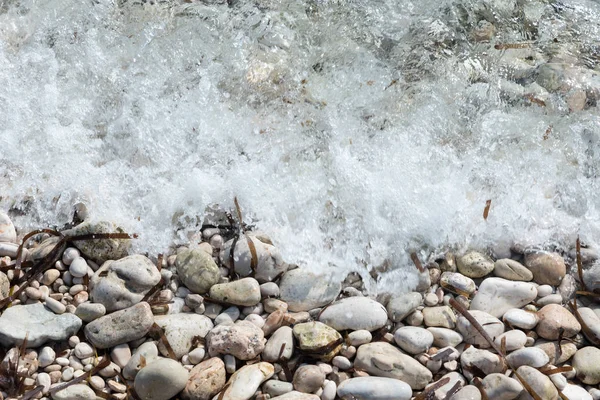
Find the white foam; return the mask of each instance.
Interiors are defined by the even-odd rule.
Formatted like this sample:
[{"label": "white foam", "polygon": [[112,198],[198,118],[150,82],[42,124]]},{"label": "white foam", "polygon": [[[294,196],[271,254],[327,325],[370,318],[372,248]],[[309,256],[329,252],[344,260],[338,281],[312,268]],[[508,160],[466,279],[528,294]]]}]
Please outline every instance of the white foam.
[{"label": "white foam", "polygon": [[[72,204],[84,200],[96,219],[111,219],[140,234],[136,248],[158,254],[173,242],[173,215],[183,213],[180,224],[202,213],[207,204],[217,202],[230,208],[236,195],[247,215],[272,236],[287,260],[318,270],[334,268],[340,275],[355,270],[368,277],[367,269],[391,260],[394,271],[383,278],[379,285],[401,291],[417,283],[407,250],[419,250],[423,260],[431,249],[445,245],[482,247],[502,241],[573,243],[578,233],[588,242],[598,243],[600,119],[595,108],[574,115],[523,104],[509,106],[501,97],[500,61],[495,55],[489,59],[472,57],[469,65],[487,67],[488,83],[472,81],[473,67],[464,67],[468,54],[447,54],[429,49],[431,36],[448,35],[444,23],[451,19],[444,10],[451,2],[311,2],[261,2],[261,8],[252,5],[148,4],[58,1],[46,2],[23,1],[0,10],[0,207],[20,206],[29,198],[28,213],[15,221],[23,230],[68,222]],[[589,30],[598,28],[598,4],[578,2],[569,16]],[[493,199],[488,221],[482,219],[486,199]],[[541,34],[550,37],[550,23],[540,23]],[[404,82],[409,73],[423,76],[419,81]],[[407,61],[416,54],[424,57],[420,64]],[[548,140],[541,139],[548,126],[553,125]]]}]

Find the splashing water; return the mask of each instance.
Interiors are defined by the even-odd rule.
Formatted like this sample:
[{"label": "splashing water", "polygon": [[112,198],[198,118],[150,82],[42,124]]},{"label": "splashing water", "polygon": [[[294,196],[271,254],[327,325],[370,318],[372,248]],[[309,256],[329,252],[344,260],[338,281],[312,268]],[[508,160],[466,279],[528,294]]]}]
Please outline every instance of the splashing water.
[{"label": "splashing water", "polygon": [[[594,1],[575,0],[567,3],[511,0],[327,1],[323,0],[231,2],[92,0],[87,2],[11,0],[0,3],[0,208],[11,209],[17,225],[24,229],[68,222],[74,202],[86,202],[94,219],[110,219],[140,234],[136,249],[157,254],[190,232],[208,204],[217,203],[230,208],[236,195],[249,219],[271,235],[286,259],[314,270],[332,269],[341,275],[355,270],[369,280],[368,270],[388,263],[392,270],[380,278],[379,287],[403,290],[416,285],[416,272],[407,253],[417,251],[424,260],[431,250],[444,247],[507,247],[511,242],[572,244],[578,234],[591,243],[599,243],[600,114],[596,103],[600,96],[600,5]],[[481,216],[487,199],[493,200],[487,221]]]}]

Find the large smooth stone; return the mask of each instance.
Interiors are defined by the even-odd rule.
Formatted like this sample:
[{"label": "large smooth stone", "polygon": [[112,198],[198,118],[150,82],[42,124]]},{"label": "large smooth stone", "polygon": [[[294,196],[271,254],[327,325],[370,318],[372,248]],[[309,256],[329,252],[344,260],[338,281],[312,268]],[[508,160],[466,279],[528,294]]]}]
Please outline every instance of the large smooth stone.
[{"label": "large smooth stone", "polygon": [[261,301],[260,284],[253,278],[245,278],[228,283],[216,284],[210,288],[210,298],[221,301],[240,306],[253,306],[257,304]]},{"label": "large smooth stone", "polygon": [[144,366],[149,364],[158,359],[159,359],[158,352],[158,348],[154,342],[146,342],[137,347],[137,348],[133,353],[130,359],[127,363],[123,369],[123,376],[129,380],[133,380],[137,374]]},{"label": "large smooth stone", "polygon": [[578,350],[573,357],[572,363],[577,373],[577,378],[587,385],[595,385],[600,383],[600,349],[592,346],[588,346]]},{"label": "large smooth stone", "polygon": [[528,311],[521,309],[510,309],[504,313],[502,320],[514,328],[518,328],[528,330],[535,328],[539,320],[537,313]]},{"label": "large smooth stone", "polygon": [[387,311],[390,319],[395,322],[400,322],[410,314],[416,310],[421,304],[423,300],[422,295],[417,292],[412,292],[404,294],[391,298],[387,305]]},{"label": "large smooth stone", "polygon": [[153,315],[149,304],[145,302],[141,302],[131,307],[106,315],[95,320],[88,324],[84,329],[85,335],[92,344],[98,348],[103,349],[112,347],[120,344],[139,339],[145,336],[153,325],[154,321]]},{"label": "large smooth stone", "polygon": [[[275,362],[280,358],[280,351],[281,356],[289,360],[293,354],[294,346],[293,331],[291,327],[286,326],[282,326],[275,331],[268,340],[262,353],[263,360],[270,362]],[[283,352],[281,352],[282,345],[283,347]]]},{"label": "large smooth stone", "polygon": [[566,273],[566,266],[564,260],[559,254],[540,251],[537,252],[533,252],[525,254],[525,265],[532,272],[534,281],[540,285],[547,284],[553,286],[558,286],[561,282]]},{"label": "large smooth stone", "polygon": [[455,347],[462,342],[463,342],[463,338],[461,334],[451,329],[439,327],[430,327],[426,329],[433,335],[434,340],[432,344],[439,348],[446,347]]},{"label": "large smooth stone", "polygon": [[406,383],[397,379],[382,377],[356,377],[344,381],[340,383],[337,389],[337,395],[341,398],[347,396],[356,400],[409,400],[412,395],[412,388]]},{"label": "large smooth stone", "polygon": [[504,362],[498,355],[484,349],[478,349],[473,346],[471,346],[461,354],[460,361],[465,373],[473,367],[477,368],[486,374],[502,372],[504,368]]},{"label": "large smooth stone", "polygon": [[401,327],[394,332],[394,339],[397,345],[403,350],[411,354],[418,354],[426,352],[432,345],[434,340],[433,334],[426,329],[419,327]]},{"label": "large smooth stone", "polygon": [[261,353],[265,347],[264,334],[262,330],[252,323],[244,320],[241,320],[232,325],[220,325],[214,328],[207,336],[207,341],[209,354],[230,354],[241,360],[249,360],[255,357]]},{"label": "large smooth stone", "polygon": [[187,288],[194,293],[199,294],[204,294],[208,292],[213,285],[217,284],[220,278],[220,273],[218,267],[210,255],[200,248],[184,250],[178,253],[176,258],[175,265],[180,279]]},{"label": "large smooth stone", "polygon": [[[101,262],[107,260],[115,260],[125,257],[131,247],[131,239],[98,239],[96,240],[78,241],[72,242],[83,254],[97,262]],[[63,231],[62,233],[70,236],[91,234],[98,233],[122,233],[123,229],[108,221],[91,222],[85,221],[71,229]]]},{"label": "large smooth stone", "polygon": [[274,367],[272,364],[265,362],[260,362],[258,363],[244,366],[233,374],[229,381],[229,385],[225,391],[221,400],[249,400],[254,394],[263,382],[270,378],[274,373]]},{"label": "large smooth stone", "polygon": [[470,278],[481,278],[490,273],[494,268],[494,262],[487,256],[481,253],[474,251],[470,251],[464,255],[456,257],[456,264],[459,272]]},{"label": "large smooth stone", "polygon": [[415,359],[403,353],[397,348],[386,342],[376,342],[362,345],[358,348],[354,364],[354,368],[363,370],[372,375],[377,376],[398,379],[409,384],[412,389],[417,390],[423,389],[432,380],[432,373]]},{"label": "large smooth stone", "polygon": [[537,312],[537,314],[539,321],[536,327],[536,331],[538,335],[545,339],[552,340],[558,339],[560,330],[563,329],[563,337],[571,337],[577,334],[581,329],[581,325],[573,315],[566,309],[560,305],[556,304],[550,304],[545,306]]},{"label": "large smooth stone", "polygon": [[184,389],[188,380],[188,371],[178,362],[167,358],[163,358],[155,361],[140,370],[136,376],[134,382],[134,388],[138,396],[142,400],[169,400]]},{"label": "large smooth stone", "polygon": [[0,242],[5,242],[16,243],[17,236],[16,235],[16,231],[14,226],[11,220],[6,213],[0,211]]},{"label": "large smooth stone", "polygon": [[531,281],[533,278],[533,273],[519,262],[511,259],[500,259],[495,262],[493,272],[495,276],[509,280],[516,281]]},{"label": "large smooth stone", "polygon": [[521,383],[517,380],[500,373],[493,373],[486,375],[482,381],[486,393],[489,399],[500,400],[512,400],[517,398],[523,390]]},{"label": "large smooth stone", "polygon": [[513,308],[520,308],[528,304],[537,297],[537,288],[532,284],[524,282],[512,281],[500,278],[493,278],[491,277],[484,280],[481,284],[478,291],[471,302],[470,309],[484,311],[497,318],[501,318],[505,312]]},{"label": "large smooth stone", "polygon": [[38,347],[50,341],[62,341],[77,333],[83,323],[77,316],[67,313],[58,315],[48,309],[41,303],[27,305],[17,305],[6,309],[0,317],[0,342],[3,346],[8,348],[13,346],[22,344],[27,334],[28,347]]},{"label": "large smooth stone", "polygon": [[[473,310],[472,311],[468,311],[483,328],[491,338],[493,340],[504,332],[504,324],[497,318],[483,311]],[[458,331],[462,334],[465,342],[471,344],[484,348],[491,347],[489,343],[465,317],[461,315],[458,319],[457,326]]]},{"label": "large smooth stone", "polygon": [[[288,264],[284,262],[279,250],[274,246],[270,244],[264,243],[251,234],[244,237],[240,237],[236,242],[234,254],[234,269],[237,274],[243,277],[249,276],[253,272],[251,266],[252,255],[248,245],[247,237],[253,242],[256,251],[257,262],[254,274],[254,278],[262,283],[271,281],[275,278],[279,276],[287,270]],[[221,261],[226,267],[231,268],[230,258],[231,246],[234,240],[230,240],[224,244],[220,254]]]},{"label": "large smooth stone", "polygon": [[219,392],[220,392],[225,385],[226,381],[226,372],[224,363],[220,358],[214,357],[200,363],[192,369],[187,383],[181,395],[183,400],[209,400]]},{"label": "large smooth stone", "polygon": [[[208,333],[214,327],[211,319],[205,316],[196,314],[180,313],[162,316],[155,316],[155,323],[164,329],[166,337],[175,354],[178,359],[189,352],[195,337],[205,338]],[[159,350],[163,356],[168,356],[168,352],[161,341],[159,341]]]},{"label": "large smooth stone", "polygon": [[381,328],[387,323],[387,312],[384,306],[377,302],[366,297],[349,297],[335,302],[321,313],[318,320],[339,331],[346,330],[367,330],[371,332]]},{"label": "large smooth stone", "polygon": [[92,389],[86,385],[80,384],[75,384],[64,389],[56,392],[52,396],[52,400],[96,400],[96,395]]},{"label": "large smooth stone", "polygon": [[337,297],[341,290],[341,282],[330,275],[317,275],[303,269],[298,268],[287,272],[283,275],[279,284],[280,290],[280,299],[288,304],[288,309],[293,312],[306,311],[323,306],[330,303]]},{"label": "large smooth stone", "polygon": [[142,255],[133,255],[114,261],[110,260],[105,262],[90,279],[90,295],[93,302],[103,304],[108,313],[130,307],[140,302],[144,297],[161,279],[161,275],[157,268],[150,259]]},{"label": "large smooth stone", "polygon": [[529,366],[522,366],[517,369],[517,373],[522,377],[537,394],[541,398],[545,400],[558,400],[559,398],[558,391],[548,376],[545,375],[534,368]]},{"label": "large smooth stone", "polygon": [[549,363],[549,356],[541,349],[537,347],[527,347],[515,351],[507,355],[506,358],[507,361],[510,366],[515,369],[521,366],[526,365],[536,368],[539,368]]}]

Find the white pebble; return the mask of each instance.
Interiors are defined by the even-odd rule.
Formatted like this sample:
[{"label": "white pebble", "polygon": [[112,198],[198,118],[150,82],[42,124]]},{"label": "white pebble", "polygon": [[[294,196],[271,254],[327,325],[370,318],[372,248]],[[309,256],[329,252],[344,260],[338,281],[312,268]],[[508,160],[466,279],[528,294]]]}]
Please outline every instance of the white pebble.
[{"label": "white pebble", "polygon": [[68,340],[68,342],[69,346],[73,348],[77,346],[80,342],[80,340],[78,336],[71,336]]},{"label": "white pebble", "polygon": [[75,356],[79,358],[81,360],[91,357],[94,355],[94,351],[91,345],[85,342],[81,342],[76,345],[74,351]]},{"label": "white pebble", "polygon": [[54,362],[55,358],[55,351],[50,347],[47,346],[42,348],[39,354],[38,359],[40,367],[44,368],[50,365]]},{"label": "white pebble", "polygon": [[89,380],[90,385],[95,389],[100,390],[102,390],[105,386],[106,385],[105,382],[100,376],[94,375]]},{"label": "white pebble", "polygon": [[261,328],[265,325],[265,321],[260,315],[256,314],[250,314],[246,316],[245,320],[250,322],[252,323],[259,328]]},{"label": "white pebble", "polygon": [[372,333],[367,330],[357,330],[348,334],[348,336],[349,344],[357,347],[363,344],[370,343],[372,339]]},{"label": "white pebble", "polygon": [[119,367],[124,368],[127,363],[128,363],[132,356],[131,350],[128,344],[124,343],[116,346],[112,349],[111,354],[111,358]]},{"label": "white pebble", "polygon": [[62,261],[65,265],[69,266],[72,262],[74,260],[78,257],[80,257],[80,253],[79,250],[73,247],[68,247],[63,253],[62,257]]},{"label": "white pebble", "polygon": [[70,367],[68,367],[64,369],[62,373],[62,380],[66,382],[67,382],[73,379],[74,373],[74,369]]},{"label": "white pebble", "polygon": [[[69,270],[70,275],[74,277],[80,278],[86,275],[88,271],[88,265],[86,261],[82,257],[78,257],[74,259],[70,265]],[[64,279],[64,275],[67,275],[65,274],[67,273],[63,274],[63,281]]]},{"label": "white pebble", "polygon": [[55,359],[55,363],[59,365],[60,366],[65,367],[69,365],[70,363],[70,361],[65,357],[59,357]]},{"label": "white pebble", "polygon": [[549,295],[553,293],[553,289],[552,286],[548,285],[541,285],[537,287],[538,298],[541,298]]},{"label": "white pebble", "polygon": [[346,370],[352,368],[352,363],[348,358],[341,356],[335,356],[332,361],[332,364],[342,370]]},{"label": "white pebble", "polygon": [[191,351],[188,355],[188,359],[190,363],[194,365],[198,364],[204,359],[205,355],[205,349],[201,347],[200,347]]},{"label": "white pebble", "polygon": [[42,391],[43,394],[47,394],[50,388],[51,384],[51,379],[49,374],[44,372],[38,373],[38,374],[36,378],[36,381],[38,385],[42,385],[44,387]]}]

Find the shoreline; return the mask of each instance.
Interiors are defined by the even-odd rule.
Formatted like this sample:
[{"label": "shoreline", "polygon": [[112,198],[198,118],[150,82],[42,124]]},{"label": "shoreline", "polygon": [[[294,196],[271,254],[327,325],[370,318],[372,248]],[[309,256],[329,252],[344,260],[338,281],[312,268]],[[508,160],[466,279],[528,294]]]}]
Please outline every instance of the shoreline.
[{"label": "shoreline", "polygon": [[[439,399],[462,400],[487,398],[522,399],[539,397],[543,399],[600,399],[600,304],[593,301],[600,277],[599,255],[594,249],[582,248],[573,255],[513,247],[509,258],[496,260],[474,250],[425,261],[411,255],[420,276],[416,292],[368,295],[359,274],[351,273],[341,283],[326,275],[318,275],[286,263],[266,233],[243,232],[239,207],[237,219],[227,213],[230,229],[207,228],[197,233],[202,240],[155,259],[139,254],[130,254],[129,237],[110,222],[90,223],[81,220],[57,237],[51,232],[41,232],[27,241],[20,261],[16,261],[19,250],[15,228],[6,214],[0,213],[0,299],[12,294],[14,301],[0,300],[0,342],[5,353],[0,383],[3,398],[72,399],[261,399]],[[15,284],[20,280],[29,282],[19,292]]]}]

